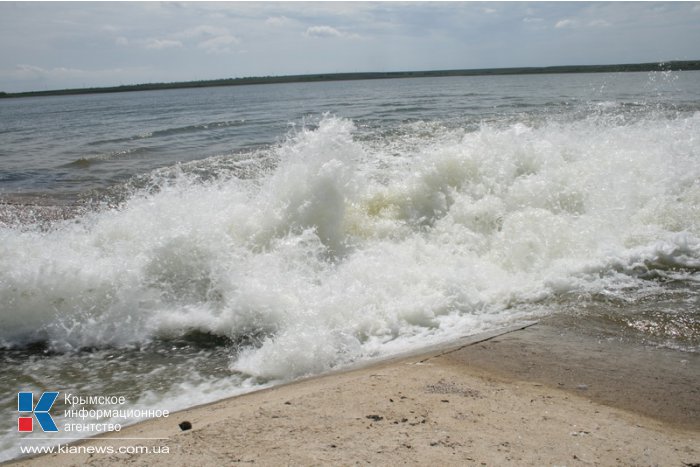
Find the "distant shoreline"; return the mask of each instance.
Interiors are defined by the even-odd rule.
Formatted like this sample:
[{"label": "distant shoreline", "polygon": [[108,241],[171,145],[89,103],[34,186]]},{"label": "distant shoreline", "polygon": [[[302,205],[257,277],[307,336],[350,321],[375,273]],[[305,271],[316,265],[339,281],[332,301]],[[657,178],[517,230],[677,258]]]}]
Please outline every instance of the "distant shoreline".
[{"label": "distant shoreline", "polygon": [[250,77],[163,83],[153,83],[115,86],[20,92],[12,93],[0,92],[0,98],[71,95],[128,92],[173,89],[263,84],[361,80],[435,77],[548,74],[629,72],[674,71],[700,70],[700,59],[689,61],[678,61],[626,64],[532,67],[495,68],[419,71],[334,73],[276,76]]}]

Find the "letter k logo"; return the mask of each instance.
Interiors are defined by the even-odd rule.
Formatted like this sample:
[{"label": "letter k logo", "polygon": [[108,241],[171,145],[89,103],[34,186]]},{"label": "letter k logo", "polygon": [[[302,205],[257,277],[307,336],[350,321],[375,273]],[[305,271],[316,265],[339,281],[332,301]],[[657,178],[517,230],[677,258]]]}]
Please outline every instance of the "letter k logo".
[{"label": "letter k logo", "polygon": [[[18,412],[25,412],[33,413],[41,428],[45,432],[55,432],[59,431],[50,414],[48,413],[58,396],[59,392],[43,392],[35,407],[33,401],[33,393],[29,392],[20,392],[18,395]],[[33,419],[31,416],[18,418],[18,431],[23,432],[33,432]]]}]

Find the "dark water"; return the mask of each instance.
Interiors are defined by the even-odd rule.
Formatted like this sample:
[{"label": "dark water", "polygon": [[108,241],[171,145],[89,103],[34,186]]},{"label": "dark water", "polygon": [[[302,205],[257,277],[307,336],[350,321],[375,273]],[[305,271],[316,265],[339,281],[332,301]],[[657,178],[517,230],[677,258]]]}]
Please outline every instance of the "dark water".
[{"label": "dark water", "polygon": [[16,392],[54,390],[85,395],[124,394],[131,407],[175,409],[355,362],[416,348],[545,315],[582,332],[686,352],[700,350],[700,76],[699,72],[439,78],[272,85],[0,100],[0,219],[0,383],[6,431],[2,444],[5,457],[17,455]]}]

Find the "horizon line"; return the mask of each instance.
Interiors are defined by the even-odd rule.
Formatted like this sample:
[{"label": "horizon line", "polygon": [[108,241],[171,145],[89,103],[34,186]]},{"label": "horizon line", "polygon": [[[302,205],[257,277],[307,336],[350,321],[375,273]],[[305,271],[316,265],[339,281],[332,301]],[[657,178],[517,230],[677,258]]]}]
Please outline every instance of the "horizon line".
[{"label": "horizon line", "polygon": [[310,82],[433,77],[539,74],[588,73],[611,72],[676,71],[700,70],[700,59],[694,60],[681,60],[635,63],[589,65],[568,65],[458,69],[399,71],[312,73],[307,74],[273,75],[167,82],[157,82],[109,86],[99,86],[16,92],[0,92],[0,98],[109,93],[205,87]]}]

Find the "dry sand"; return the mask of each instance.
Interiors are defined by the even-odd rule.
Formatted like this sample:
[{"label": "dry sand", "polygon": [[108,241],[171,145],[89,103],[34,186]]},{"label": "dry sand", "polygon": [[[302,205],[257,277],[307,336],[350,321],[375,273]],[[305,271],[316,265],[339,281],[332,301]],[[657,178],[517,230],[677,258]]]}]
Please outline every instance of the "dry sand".
[{"label": "dry sand", "polygon": [[[145,441],[104,439],[87,441],[77,446],[142,446],[168,452],[156,454],[57,454],[22,461],[26,465],[167,465],[171,466],[268,465],[530,465],[691,466],[700,464],[700,359],[698,355],[648,348],[615,340],[601,340],[542,323],[481,342],[469,338],[450,347],[284,385],[176,413],[167,418],[147,421],[122,430],[118,437],[159,437],[167,439]],[[183,432],[177,424],[189,421],[193,428]]]}]

